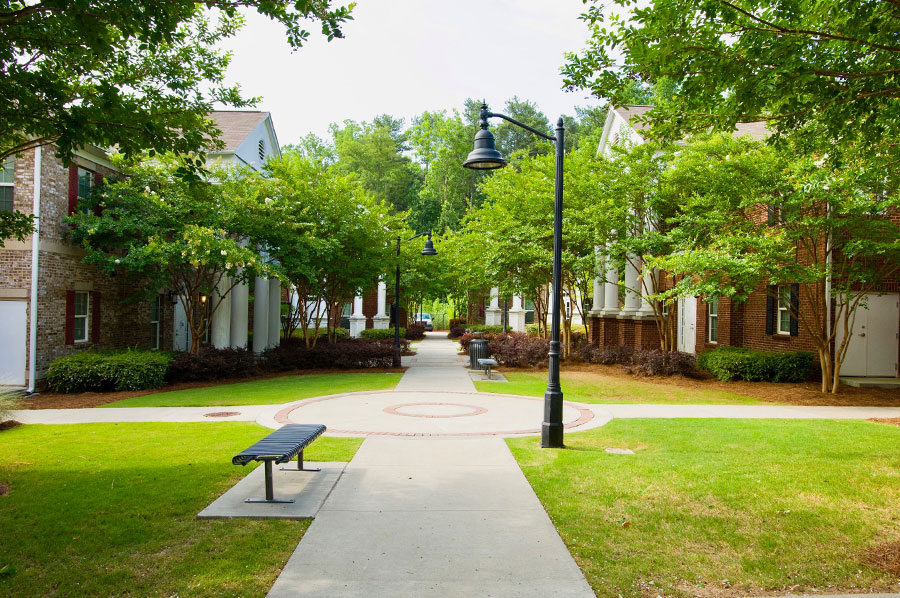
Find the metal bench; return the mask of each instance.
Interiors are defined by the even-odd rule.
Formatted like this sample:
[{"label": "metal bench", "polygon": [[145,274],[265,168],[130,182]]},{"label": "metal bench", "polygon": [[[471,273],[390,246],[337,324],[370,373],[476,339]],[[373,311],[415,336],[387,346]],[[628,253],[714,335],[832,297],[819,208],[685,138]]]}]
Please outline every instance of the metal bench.
[{"label": "metal bench", "polygon": [[479,358],[477,361],[478,365],[484,370],[485,374],[489,380],[492,379],[491,374],[491,368],[498,365],[497,361],[491,358]]},{"label": "metal bench", "polygon": [[253,503],[293,503],[294,499],[274,499],[272,468],[272,462],[280,464],[289,462],[293,457],[297,456],[297,468],[280,468],[287,471],[321,471],[317,469],[306,469],[303,465],[303,450],[326,430],[326,426],[319,424],[288,424],[270,434],[235,456],[232,461],[234,465],[245,465],[253,461],[264,461],[266,499],[248,498],[244,502]]}]

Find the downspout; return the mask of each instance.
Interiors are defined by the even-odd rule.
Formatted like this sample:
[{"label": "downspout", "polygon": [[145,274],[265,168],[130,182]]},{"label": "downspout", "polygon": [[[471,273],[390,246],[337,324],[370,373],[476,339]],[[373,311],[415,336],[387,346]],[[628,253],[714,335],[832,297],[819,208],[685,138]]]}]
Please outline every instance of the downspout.
[{"label": "downspout", "polygon": [[32,258],[30,308],[29,344],[29,358],[28,362],[29,374],[27,393],[34,393],[36,378],[36,353],[37,329],[39,261],[41,177],[42,148],[39,144],[35,149],[34,164],[33,195],[33,214],[35,218],[35,228],[32,234]]}]

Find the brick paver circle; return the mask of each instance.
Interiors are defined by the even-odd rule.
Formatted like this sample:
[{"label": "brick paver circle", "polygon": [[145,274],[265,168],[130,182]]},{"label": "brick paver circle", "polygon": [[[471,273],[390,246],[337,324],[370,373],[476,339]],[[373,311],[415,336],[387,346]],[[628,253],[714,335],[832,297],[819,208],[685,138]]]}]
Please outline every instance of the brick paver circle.
[{"label": "brick paver circle", "polygon": [[[382,410],[389,414],[407,417],[430,418],[448,418],[476,416],[488,412],[488,409],[478,406],[458,403],[436,402],[422,402],[418,403],[408,403],[386,407]],[[459,413],[440,414],[434,413],[405,413],[400,410],[412,407],[418,407],[423,406],[427,407],[438,406],[442,407],[447,406],[460,407],[467,410],[467,412]]]}]

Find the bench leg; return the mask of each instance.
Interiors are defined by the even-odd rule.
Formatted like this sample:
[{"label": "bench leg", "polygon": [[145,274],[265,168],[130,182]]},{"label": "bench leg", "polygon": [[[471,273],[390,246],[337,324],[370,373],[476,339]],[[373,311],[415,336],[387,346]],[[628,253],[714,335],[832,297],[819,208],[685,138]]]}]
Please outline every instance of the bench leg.
[{"label": "bench leg", "polygon": [[245,499],[244,503],[291,503],[296,502],[292,499],[275,499],[274,496],[272,464],[272,459],[264,459],[265,473],[265,487],[266,499],[257,499],[251,498]]},{"label": "bench leg", "polygon": [[303,451],[301,450],[297,456],[297,468],[282,467],[281,470],[286,471],[299,471],[318,472],[322,470],[319,468],[304,468],[303,460]]}]

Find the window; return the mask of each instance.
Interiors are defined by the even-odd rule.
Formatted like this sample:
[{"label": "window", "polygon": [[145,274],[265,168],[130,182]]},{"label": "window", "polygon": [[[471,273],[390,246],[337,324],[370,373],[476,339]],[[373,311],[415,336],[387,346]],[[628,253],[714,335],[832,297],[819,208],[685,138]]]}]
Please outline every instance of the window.
[{"label": "window", "polygon": [[791,291],[789,286],[778,286],[777,319],[777,326],[776,330],[777,334],[791,334],[791,315],[790,311],[791,301]]},{"label": "window", "polygon": [[4,160],[0,169],[0,211],[13,211],[14,165],[14,157],[11,156]]},{"label": "window", "polygon": [[718,335],[717,336],[718,326],[718,298],[714,297],[709,300],[708,305],[708,316],[707,320],[708,326],[708,342],[713,344],[717,343]]},{"label": "window", "polygon": [[[86,169],[79,167],[77,173],[78,171],[77,194],[78,200],[86,200],[90,198],[93,187],[94,179],[94,173]],[[91,213],[90,209],[85,208],[85,213]]]},{"label": "window", "polygon": [[74,297],[74,343],[88,342],[89,318],[89,292],[75,292]]},{"label": "window", "polygon": [[159,350],[160,332],[161,296],[157,295],[151,302],[150,319],[150,348],[154,350]]}]

